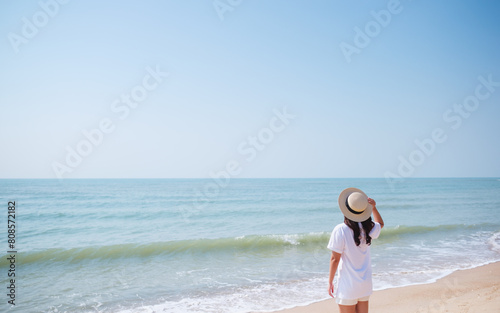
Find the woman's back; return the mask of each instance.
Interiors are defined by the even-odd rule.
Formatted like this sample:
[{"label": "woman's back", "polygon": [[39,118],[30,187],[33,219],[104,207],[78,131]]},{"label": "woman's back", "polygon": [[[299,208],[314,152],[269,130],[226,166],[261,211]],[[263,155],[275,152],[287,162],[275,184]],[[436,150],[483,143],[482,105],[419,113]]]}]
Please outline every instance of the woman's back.
[{"label": "woman's back", "polygon": [[[359,246],[355,243],[353,230],[347,224],[343,223],[336,226],[333,231],[328,246],[329,249],[342,255],[338,270],[339,270],[337,297],[341,298],[350,299],[361,298],[370,295],[372,291],[370,247],[366,242],[364,232],[361,230],[361,237]],[[376,239],[380,235],[381,227],[379,223],[375,223],[369,235],[372,239]]]}]

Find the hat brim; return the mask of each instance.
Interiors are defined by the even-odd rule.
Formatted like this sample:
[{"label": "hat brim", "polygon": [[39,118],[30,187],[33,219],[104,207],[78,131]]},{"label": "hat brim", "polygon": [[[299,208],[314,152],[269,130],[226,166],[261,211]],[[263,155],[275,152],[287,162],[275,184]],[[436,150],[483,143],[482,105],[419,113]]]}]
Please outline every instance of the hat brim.
[{"label": "hat brim", "polygon": [[355,214],[349,211],[346,205],[346,200],[352,192],[358,192],[362,194],[368,198],[365,193],[361,190],[357,188],[350,187],[343,190],[340,194],[338,200],[339,205],[340,209],[344,216],[351,220],[355,222],[362,222],[366,220],[370,217],[372,213],[373,207],[369,202],[367,208],[360,214]]}]

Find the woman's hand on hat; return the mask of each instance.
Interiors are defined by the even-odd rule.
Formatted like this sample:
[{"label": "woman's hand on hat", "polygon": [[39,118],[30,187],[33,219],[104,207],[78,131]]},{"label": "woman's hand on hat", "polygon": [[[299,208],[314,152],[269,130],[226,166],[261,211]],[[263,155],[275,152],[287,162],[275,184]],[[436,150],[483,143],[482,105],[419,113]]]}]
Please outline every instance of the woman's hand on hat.
[{"label": "woman's hand on hat", "polygon": [[376,205],[376,203],[374,199],[370,198],[367,199],[369,204],[371,204],[374,208]]}]

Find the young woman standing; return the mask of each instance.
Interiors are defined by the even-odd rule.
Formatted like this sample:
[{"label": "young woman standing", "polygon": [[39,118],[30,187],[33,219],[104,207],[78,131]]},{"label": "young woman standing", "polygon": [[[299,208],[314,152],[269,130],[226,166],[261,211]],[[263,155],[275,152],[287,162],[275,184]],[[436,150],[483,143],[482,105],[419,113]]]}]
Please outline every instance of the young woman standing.
[{"label": "young woman standing", "polygon": [[[341,210],[344,216],[344,222],[336,226],[332,232],[328,247],[332,252],[330,263],[329,282],[328,293],[335,298],[341,313],[368,313],[368,300],[373,290],[370,251],[371,240],[378,238],[384,225],[383,220],[377,209],[375,200],[368,198],[364,192],[356,188],[347,188],[340,193],[338,201]],[[333,279],[338,269],[337,289],[334,291]],[[373,222],[371,217],[373,212]]]}]

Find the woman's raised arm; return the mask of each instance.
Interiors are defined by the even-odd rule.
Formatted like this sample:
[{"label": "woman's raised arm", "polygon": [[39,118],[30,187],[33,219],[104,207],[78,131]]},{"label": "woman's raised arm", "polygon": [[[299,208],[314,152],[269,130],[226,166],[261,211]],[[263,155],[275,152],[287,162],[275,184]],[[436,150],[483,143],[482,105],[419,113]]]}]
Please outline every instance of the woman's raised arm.
[{"label": "woman's raised arm", "polygon": [[380,224],[382,229],[384,227],[384,223],[382,218],[376,207],[376,203],[374,199],[368,198],[368,202],[373,206],[373,212],[372,210],[373,218],[374,222],[376,222]]}]

